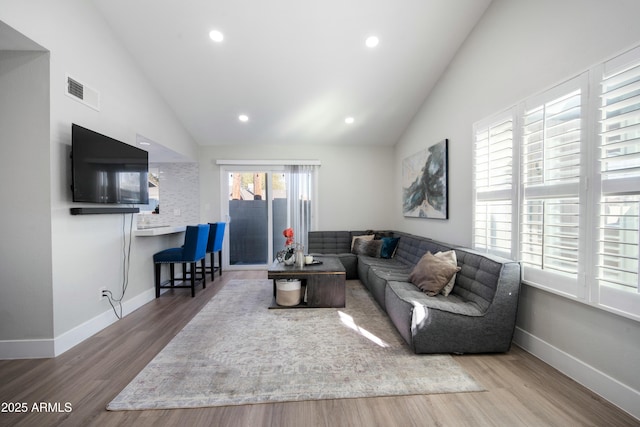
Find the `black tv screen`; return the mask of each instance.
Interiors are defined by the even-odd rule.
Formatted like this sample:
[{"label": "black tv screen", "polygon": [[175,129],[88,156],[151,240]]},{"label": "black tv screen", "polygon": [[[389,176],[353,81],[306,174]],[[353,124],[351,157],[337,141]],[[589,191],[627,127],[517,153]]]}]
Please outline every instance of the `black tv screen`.
[{"label": "black tv screen", "polygon": [[72,123],[72,184],[73,202],[79,202],[109,204],[148,204],[148,152]]}]

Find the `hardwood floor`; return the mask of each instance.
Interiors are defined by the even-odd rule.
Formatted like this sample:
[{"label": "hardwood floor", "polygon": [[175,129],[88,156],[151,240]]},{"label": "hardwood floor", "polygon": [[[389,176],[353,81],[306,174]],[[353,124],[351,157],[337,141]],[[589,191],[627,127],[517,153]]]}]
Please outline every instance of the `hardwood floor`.
[{"label": "hardwood floor", "polygon": [[[195,299],[187,289],[172,291],[146,305],[60,356],[52,359],[0,361],[0,401],[5,411],[10,403],[27,403],[29,413],[0,413],[0,426],[255,426],[541,426],[639,426],[640,422],[516,346],[507,354],[453,356],[485,388],[486,392],[312,401],[194,409],[108,412],[105,407],[229,280],[237,278],[266,278],[266,272],[227,272],[204,289],[198,288]],[[41,402],[51,405],[47,409],[61,412],[33,413],[33,405]]]}]

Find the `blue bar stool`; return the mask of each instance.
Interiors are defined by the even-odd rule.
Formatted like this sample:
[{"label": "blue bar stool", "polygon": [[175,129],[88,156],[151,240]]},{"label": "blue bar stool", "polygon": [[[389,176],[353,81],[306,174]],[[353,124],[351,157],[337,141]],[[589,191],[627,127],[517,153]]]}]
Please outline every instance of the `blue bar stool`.
[{"label": "blue bar stool", "polygon": [[[210,226],[207,224],[201,224],[196,226],[186,226],[184,246],[177,248],[170,248],[154,254],[153,258],[155,266],[155,278],[156,298],[160,297],[160,288],[191,288],[191,296],[195,297],[195,283],[197,272],[196,266],[199,261],[204,269],[205,263],[206,251]],[[161,264],[170,264],[170,285],[161,286]],[[175,278],[175,266],[176,262],[182,264],[183,277],[179,278]],[[202,278],[204,288],[206,288],[206,277],[203,269]],[[183,281],[182,285],[178,286],[174,285],[176,281]],[[186,265],[190,263],[190,269],[187,273]],[[187,278],[190,278],[190,284],[186,285]]]},{"label": "blue bar stool", "polygon": [[[210,228],[208,242],[206,251],[210,256],[210,266],[205,269],[211,273],[211,280],[214,280],[215,271],[219,271],[220,277],[222,274],[222,247],[226,224],[223,222],[219,222],[215,223],[209,223]],[[215,266],[215,253],[218,253],[218,267]]]}]

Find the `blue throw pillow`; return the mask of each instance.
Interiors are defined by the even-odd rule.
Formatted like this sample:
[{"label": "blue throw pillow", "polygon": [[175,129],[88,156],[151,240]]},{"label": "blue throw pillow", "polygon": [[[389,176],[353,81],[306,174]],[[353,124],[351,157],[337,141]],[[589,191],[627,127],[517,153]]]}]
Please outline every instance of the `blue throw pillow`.
[{"label": "blue throw pillow", "polygon": [[400,238],[385,237],[381,238],[382,242],[382,247],[380,253],[380,258],[392,258],[395,254],[395,252],[399,239]]}]

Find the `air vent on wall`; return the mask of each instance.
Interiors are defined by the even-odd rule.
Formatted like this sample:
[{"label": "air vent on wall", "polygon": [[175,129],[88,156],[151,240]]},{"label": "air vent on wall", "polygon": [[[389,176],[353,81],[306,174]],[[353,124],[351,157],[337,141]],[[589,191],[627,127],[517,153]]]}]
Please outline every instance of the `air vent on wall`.
[{"label": "air vent on wall", "polygon": [[77,101],[82,103],[97,111],[100,111],[100,93],[77,80],[67,75],[66,94]]}]

